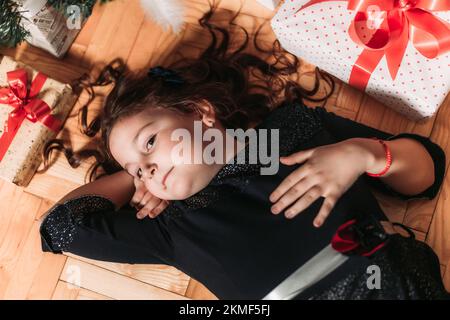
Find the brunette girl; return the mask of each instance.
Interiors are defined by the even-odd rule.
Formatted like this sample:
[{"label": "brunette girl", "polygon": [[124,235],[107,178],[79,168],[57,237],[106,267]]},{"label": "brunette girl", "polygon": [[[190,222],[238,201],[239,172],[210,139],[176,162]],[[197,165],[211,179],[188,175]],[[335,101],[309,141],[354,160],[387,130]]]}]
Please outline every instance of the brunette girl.
[{"label": "brunette girl", "polygon": [[[448,297],[441,280],[438,259],[429,246],[414,239],[412,231],[391,225],[368,187],[373,187],[402,199],[435,198],[442,183],[445,169],[445,155],[440,147],[425,137],[408,133],[392,135],[338,116],[319,106],[311,108],[304,105],[303,99],[320,102],[327,98],[315,99],[321,83],[334,84],[328,76],[317,70],[315,87],[309,91],[288,78],[297,72],[300,62],[275,46],[271,53],[272,63],[245,51],[249,37],[236,51],[229,48],[230,35],[227,29],[211,23],[212,10],[199,21],[212,35],[211,45],[195,60],[184,59],[168,68],[154,67],[145,75],[130,75],[121,64],[111,64],[102,72],[100,80],[111,79],[116,85],[105,101],[102,114],[87,128],[92,137],[101,128],[102,147],[97,168],[104,169],[105,175],[69,193],[50,209],[41,226],[43,250],[56,253],[69,252],[93,259],[126,263],[148,263],[172,265],[201,282],[220,299],[435,299]],[[260,170],[266,166],[259,155],[256,163],[236,164],[240,155],[249,160],[254,150],[243,142],[234,149],[223,150],[223,163],[175,163],[171,153],[177,142],[170,137],[180,127],[193,134],[195,121],[200,121],[203,129],[214,128],[226,136],[226,129],[268,129],[267,142],[280,141],[272,150],[281,156],[278,171],[272,175],[262,175]],[[79,163],[80,155],[64,149],[72,164]],[[61,141],[53,141],[46,150],[47,157],[52,148],[61,147]]]}]

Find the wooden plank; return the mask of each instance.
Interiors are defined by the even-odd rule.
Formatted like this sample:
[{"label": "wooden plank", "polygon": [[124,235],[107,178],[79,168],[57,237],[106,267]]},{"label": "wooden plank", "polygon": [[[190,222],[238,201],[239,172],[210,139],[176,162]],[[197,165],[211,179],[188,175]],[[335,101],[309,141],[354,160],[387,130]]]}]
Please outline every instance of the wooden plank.
[{"label": "wooden plank", "polygon": [[75,61],[79,64],[86,66],[90,65],[84,60],[84,55],[90,42],[92,41],[93,34],[93,30],[96,29],[99,22],[104,11],[108,9],[108,3],[97,2],[94,6],[91,14],[81,29],[67,53],[68,60]]},{"label": "wooden plank", "polygon": [[187,297],[194,300],[218,300],[218,298],[206,287],[203,284],[192,278],[191,278],[186,292],[185,295]]},{"label": "wooden plank", "polygon": [[190,278],[185,274],[174,267],[160,264],[125,264],[108,262],[90,259],[69,253],[65,253],[67,256],[93,265],[131,278],[175,293],[181,295],[185,295],[189,282]]},{"label": "wooden plank", "polygon": [[434,199],[430,200],[411,200],[407,205],[407,209],[403,223],[408,226],[426,233],[428,233],[430,226],[435,210],[438,197]]},{"label": "wooden plank", "polygon": [[56,288],[52,297],[52,300],[114,300],[111,298],[86,289],[78,287],[64,281],[58,281]]},{"label": "wooden plank", "polygon": [[31,286],[43,254],[40,247],[39,227],[39,223],[35,221],[30,232],[28,232],[27,239],[22,249],[16,253],[17,260],[13,267],[12,265],[9,280],[6,281],[7,287],[4,292],[3,299],[25,299]]},{"label": "wooden plank", "polygon": [[37,48],[25,43],[24,43],[15,49],[9,48],[0,48],[0,54],[4,54],[12,57],[16,60],[24,63],[44,73],[50,77],[63,83],[69,83],[81,76],[84,73],[88,71],[85,66],[68,60],[68,58],[58,59],[42,49]]},{"label": "wooden plank", "polygon": [[115,35],[120,26],[119,21],[128,19],[123,19],[125,12],[124,8],[125,8],[123,1],[118,1],[112,1],[106,4],[106,8],[97,23],[95,30],[91,30],[92,34],[91,39],[85,52],[83,59],[89,65],[91,70],[94,65],[100,62],[102,56],[108,51],[109,45],[115,42]]},{"label": "wooden plank", "polygon": [[145,283],[90,264],[70,257],[68,258],[60,279],[64,281],[100,294],[116,299],[129,300],[127,299],[140,300],[144,299],[173,300],[182,300],[187,299],[182,296],[156,287]]},{"label": "wooden plank", "polygon": [[342,87],[336,102],[336,105],[341,108],[349,110],[349,111],[358,112],[360,106],[363,101],[364,93],[359,90],[354,88],[347,84],[343,83],[342,82]]},{"label": "wooden plank", "polygon": [[[2,284],[7,286],[3,296],[4,299],[46,299],[50,298],[54,289],[60,273],[64,265],[65,257],[61,255],[55,255],[48,253],[43,253],[41,249],[41,241],[39,231],[40,222],[31,218],[33,225],[22,248],[20,248],[16,253],[17,260],[13,268],[9,279],[3,279]],[[48,210],[51,205],[43,200],[35,216],[39,216]]]},{"label": "wooden plank", "polygon": [[183,35],[177,36],[172,33],[164,32],[158,28],[156,24],[151,19],[145,19],[141,27],[137,36],[136,41],[130,54],[127,65],[130,70],[137,73],[140,71],[146,72],[149,67],[159,64],[167,57],[172,56],[172,51],[182,36]]},{"label": "wooden plank", "polygon": [[326,107],[327,111],[332,112],[339,116],[349,119],[354,120],[357,115],[357,113],[352,111],[335,106],[328,106]]},{"label": "wooden plank", "polygon": [[42,198],[56,202],[72,190],[80,186],[80,185],[72,182],[65,179],[61,179],[50,175],[35,175],[35,176],[30,184],[27,188],[27,193],[42,197]]},{"label": "wooden plank", "polygon": [[[126,62],[135,42],[141,26],[144,20],[144,14],[141,8],[138,0],[134,0],[128,1],[121,0],[109,2],[107,10],[103,13],[98,23],[94,34],[85,54],[85,60],[89,62],[92,68],[90,73],[94,78],[98,73],[103,65],[108,63],[115,58],[122,58]],[[154,45],[152,42],[147,45]]]},{"label": "wooden plank", "polygon": [[43,253],[43,256],[35,274],[33,281],[26,297],[27,300],[41,300],[45,299],[46,300],[51,299],[60,275],[63,269],[66,262],[67,257],[63,255],[59,254],[47,253]]},{"label": "wooden plank", "polygon": [[0,223],[0,246],[2,245],[4,240],[7,235],[7,231],[9,227],[10,222],[15,214],[17,209],[16,205],[21,202],[19,202],[24,190],[11,183],[0,179],[1,180],[0,193],[2,196],[2,201],[0,201],[0,219],[3,223]]},{"label": "wooden plank", "polygon": [[381,127],[383,115],[386,109],[386,107],[382,104],[369,95],[365,94],[361,103],[356,120],[359,122],[372,127],[377,128]]},{"label": "wooden plank", "polygon": [[404,218],[407,208],[405,202],[402,200],[388,195],[384,193],[380,192],[376,190],[372,190],[373,193],[381,207],[383,211],[391,222],[403,223]]},{"label": "wooden plank", "polygon": [[[5,192],[6,196],[11,195],[13,196],[3,200],[0,210],[2,211],[2,225],[7,226],[0,235],[0,299],[10,299],[22,294],[22,292],[16,294],[17,290],[21,291],[20,285],[16,281],[24,279],[17,271],[21,268],[27,268],[28,262],[33,261],[36,257],[34,254],[35,249],[33,240],[26,241],[29,239],[34,239],[34,235],[29,233],[33,231],[32,227],[36,213],[42,201],[41,199],[32,195],[23,192],[21,187],[14,186],[8,186],[9,190],[14,189],[14,193]],[[3,191],[6,191],[5,183],[0,192],[3,196]]]}]

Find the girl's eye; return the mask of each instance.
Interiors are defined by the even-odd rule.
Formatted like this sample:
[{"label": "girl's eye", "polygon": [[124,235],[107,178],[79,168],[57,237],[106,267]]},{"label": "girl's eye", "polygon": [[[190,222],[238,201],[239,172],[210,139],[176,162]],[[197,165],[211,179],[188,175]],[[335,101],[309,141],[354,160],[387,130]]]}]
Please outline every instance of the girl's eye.
[{"label": "girl's eye", "polygon": [[156,135],[155,135],[151,137],[148,141],[146,145],[147,150],[149,150],[153,147]]},{"label": "girl's eye", "polygon": [[141,178],[142,173],[141,175],[141,169],[139,168],[136,173],[137,177],[140,178]]}]

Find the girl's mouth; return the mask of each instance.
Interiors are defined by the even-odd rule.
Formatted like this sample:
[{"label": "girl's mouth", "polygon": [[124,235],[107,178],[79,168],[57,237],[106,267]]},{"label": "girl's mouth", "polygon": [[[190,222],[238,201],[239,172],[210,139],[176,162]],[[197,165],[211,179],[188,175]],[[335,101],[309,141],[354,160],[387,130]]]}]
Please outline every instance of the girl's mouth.
[{"label": "girl's mouth", "polygon": [[162,184],[164,188],[166,188],[166,184],[165,183],[167,179],[167,178],[172,170],[173,170],[174,167],[170,168],[172,169],[169,169],[163,178],[161,182],[161,184]]}]

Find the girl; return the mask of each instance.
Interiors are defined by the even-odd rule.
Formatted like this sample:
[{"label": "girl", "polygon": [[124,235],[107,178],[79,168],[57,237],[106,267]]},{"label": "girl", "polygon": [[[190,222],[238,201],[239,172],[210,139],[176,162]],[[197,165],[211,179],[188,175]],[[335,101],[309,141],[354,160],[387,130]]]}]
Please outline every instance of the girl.
[{"label": "girl", "polygon": [[[429,246],[414,239],[411,231],[408,238],[395,232],[369,189],[373,186],[389,194],[407,199],[436,197],[444,177],[445,156],[441,148],[426,138],[415,134],[391,135],[327,112],[323,107],[308,108],[302,100],[321,101],[327,99],[314,99],[322,79],[333,87],[332,79],[316,70],[315,88],[307,90],[285,77],[297,73],[299,61],[278,48],[276,44],[271,52],[273,63],[244,52],[249,38],[235,51],[229,50],[229,31],[211,23],[212,9],[199,21],[212,35],[211,45],[195,60],[183,60],[169,68],[152,68],[147,75],[132,76],[114,63],[105,68],[96,84],[114,80],[115,86],[107,98],[102,113],[87,130],[91,137],[101,128],[102,152],[95,154],[107,175],[70,192],[48,211],[40,229],[43,250],[55,253],[68,252],[94,259],[126,263],[151,263],[172,265],[201,282],[220,299],[439,299],[448,297],[440,278],[439,261]],[[195,121],[200,121],[204,129],[215,128],[226,137],[226,129],[268,129],[268,141],[275,134],[279,134],[279,154],[283,157],[275,175],[260,175],[264,163],[259,156],[256,163],[237,164],[236,160],[243,155],[249,160],[253,150],[243,142],[234,150],[222,150],[224,163],[175,163],[170,155],[176,143],[170,138],[174,130],[182,128],[193,133]],[[73,154],[70,149],[64,149],[72,165],[91,153]],[[47,158],[52,148],[62,148],[61,141],[54,141],[45,149]],[[378,279],[369,285],[372,268],[378,270]],[[135,211],[129,201],[139,209],[137,220]],[[83,108],[84,125],[87,111]]]}]

